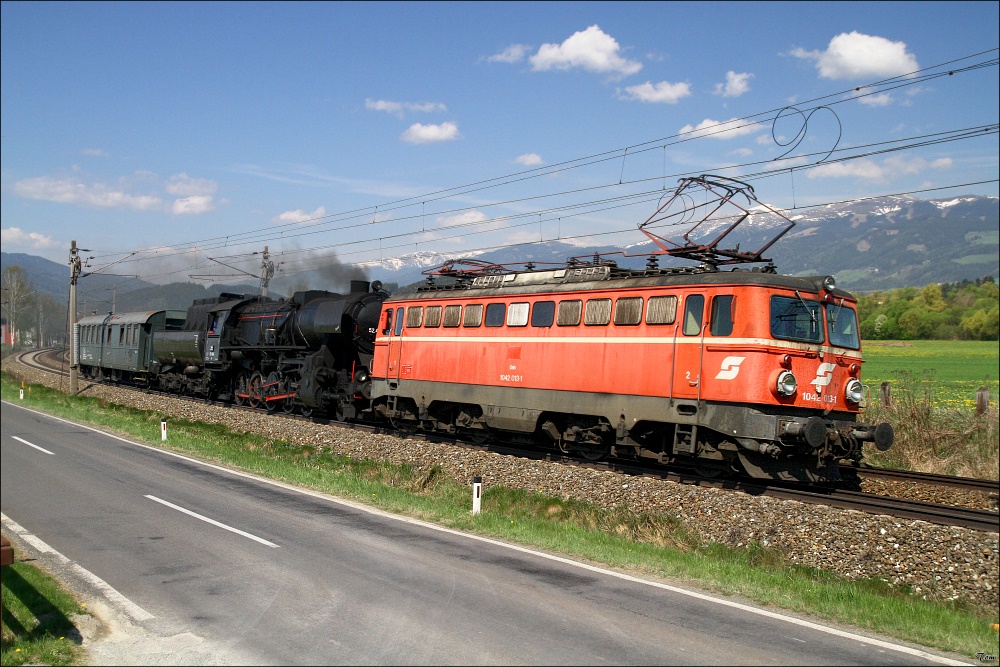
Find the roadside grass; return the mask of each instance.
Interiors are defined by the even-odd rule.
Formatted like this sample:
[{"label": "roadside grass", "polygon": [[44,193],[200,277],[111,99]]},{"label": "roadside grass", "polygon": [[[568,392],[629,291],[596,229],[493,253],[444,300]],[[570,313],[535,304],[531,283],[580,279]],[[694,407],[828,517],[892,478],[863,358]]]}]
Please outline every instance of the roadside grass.
[{"label": "roadside grass", "polygon": [[85,609],[60,582],[35,565],[23,561],[2,568],[2,645],[0,649],[0,664],[5,666],[30,665],[51,665],[57,667],[78,664],[84,659],[84,651],[81,646],[82,638],[74,623],[74,616],[86,613]]},{"label": "roadside grass", "polygon": [[[966,604],[931,601],[876,580],[852,580],[785,562],[779,550],[756,543],[742,550],[714,544],[703,546],[672,516],[636,514],[620,508],[606,509],[592,504],[494,486],[485,491],[480,515],[471,514],[471,490],[448,477],[440,467],[418,468],[371,460],[357,460],[289,442],[233,432],[224,427],[171,418],[168,443],[161,442],[159,423],[166,415],[133,409],[90,398],[72,397],[43,386],[31,386],[25,401],[30,407],[75,421],[92,424],[134,440],[430,522],[595,563],[626,572],[659,578],[680,586],[692,586],[797,613],[807,614],[947,651],[973,656],[980,650],[995,656],[999,651],[994,610],[978,609]],[[17,401],[19,385],[3,375],[2,398]]]}]

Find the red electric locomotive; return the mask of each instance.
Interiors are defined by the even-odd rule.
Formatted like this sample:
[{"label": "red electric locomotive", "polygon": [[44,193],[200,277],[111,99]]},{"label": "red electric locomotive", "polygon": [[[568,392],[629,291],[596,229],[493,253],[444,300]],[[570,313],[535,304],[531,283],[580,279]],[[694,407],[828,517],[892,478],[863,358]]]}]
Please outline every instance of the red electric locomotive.
[{"label": "red electric locomotive", "polygon": [[[859,424],[856,418],[868,393],[860,378],[862,359],[855,298],[835,286],[833,278],[779,276],[771,265],[752,269],[721,270],[725,265],[767,261],[760,254],[795,224],[771,208],[756,208],[784,221],[781,231],[754,252],[719,246],[755,213],[733,202],[739,195],[758,205],[749,185],[714,176],[683,180],[675,195],[640,227],[660,248],[655,254],[700,260],[696,267],[627,269],[601,256],[588,262],[573,260],[560,268],[447,263],[417,292],[392,297],[384,302],[372,366],[372,410],[386,418],[438,431],[524,442],[545,442],[594,460],[608,456],[653,458],[661,462],[687,462],[706,473],[739,473],[758,478],[837,481],[841,460],[860,461],[864,441],[886,450],[893,441],[892,426]],[[675,244],[648,231],[649,224],[706,207],[711,210]],[[669,214],[671,204],[694,189],[707,193],[711,201]],[[733,204],[740,210],[733,222],[721,225],[713,215]],[[698,228],[712,230],[712,243],[692,242]]]}]

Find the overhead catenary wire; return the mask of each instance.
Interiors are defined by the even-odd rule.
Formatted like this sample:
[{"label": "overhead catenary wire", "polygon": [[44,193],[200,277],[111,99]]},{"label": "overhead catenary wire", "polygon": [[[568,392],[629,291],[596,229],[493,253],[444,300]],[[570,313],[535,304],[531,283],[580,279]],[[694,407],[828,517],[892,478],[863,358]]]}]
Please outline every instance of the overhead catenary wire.
[{"label": "overhead catenary wire", "polygon": [[[670,146],[778,118],[786,106],[720,123],[713,128],[702,128],[587,156],[401,199],[375,206],[333,213],[298,223],[289,223],[151,249],[131,251],[98,271],[137,255],[162,259],[190,254],[194,257],[218,249],[277,239],[284,245],[289,240],[333,232],[341,232],[359,227],[391,223],[395,225],[418,217],[422,223],[420,233],[426,233],[427,204],[613,160],[624,159],[647,150],[665,150]],[[996,53],[999,49],[991,49],[902,75],[817,97],[799,104],[802,110],[811,111],[939,78],[998,66],[996,56],[958,67],[952,65]],[[827,155],[829,164],[997,133],[997,125],[992,124],[848,148],[835,146]],[[550,198],[577,196],[585,192],[617,187],[633,186],[657,180],[662,184],[659,189],[619,196],[620,208],[641,203],[655,192],[664,193],[670,175],[663,173],[650,178],[624,179],[624,163],[617,183],[611,182],[590,187],[503,200],[483,205],[449,208],[430,214],[440,217],[487,206],[493,207],[512,206]],[[522,215],[535,216],[539,225],[543,214],[569,218],[578,217],[584,213],[569,214],[575,209],[606,203],[616,198],[604,198],[482,220],[468,224],[472,226],[510,222],[506,229],[515,229],[523,225],[516,222]],[[739,176],[743,180],[754,181],[804,169],[815,168],[816,164],[786,164],[790,161],[814,158],[825,152],[815,152],[785,158],[785,163]],[[283,249],[283,254],[301,254],[383,241],[402,237],[404,233],[387,235],[377,233],[367,238],[300,249]],[[759,160],[725,167],[730,173],[768,164],[773,160]],[[419,203],[420,214],[377,219],[379,213],[386,216]],[[147,276],[153,279],[193,270],[189,267]],[[601,232],[569,237],[563,237],[560,223],[559,238],[598,237]],[[248,253],[235,253],[218,258],[246,258]],[[675,176],[687,176],[702,170],[692,170]],[[864,148],[873,149],[863,153],[847,154]],[[439,232],[453,229],[447,226],[430,231]],[[420,245],[418,241],[402,245]]]}]

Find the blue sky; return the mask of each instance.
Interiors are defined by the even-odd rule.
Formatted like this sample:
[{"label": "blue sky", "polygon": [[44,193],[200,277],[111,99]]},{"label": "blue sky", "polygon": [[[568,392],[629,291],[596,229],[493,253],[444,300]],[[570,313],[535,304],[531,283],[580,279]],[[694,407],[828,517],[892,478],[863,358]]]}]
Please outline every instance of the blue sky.
[{"label": "blue sky", "polygon": [[265,245],[287,273],[307,273],[337,257],[343,264],[384,260],[412,253],[454,253],[518,242],[559,239],[627,244],[644,240],[635,230],[680,177],[707,173],[749,180],[761,202],[788,209],[903,192],[934,199],[969,194],[998,195],[998,2],[597,3],[199,3],[2,2],[0,209],[3,249],[66,262],[71,239],[90,251],[92,268],[164,282],[202,275],[221,262],[255,274]]}]

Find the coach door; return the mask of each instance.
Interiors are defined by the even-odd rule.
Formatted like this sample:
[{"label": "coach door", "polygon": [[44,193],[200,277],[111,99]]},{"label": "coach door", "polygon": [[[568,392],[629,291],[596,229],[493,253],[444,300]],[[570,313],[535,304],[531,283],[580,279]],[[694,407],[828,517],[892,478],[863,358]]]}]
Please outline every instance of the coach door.
[{"label": "coach door", "polygon": [[684,299],[679,335],[675,337],[674,358],[673,399],[697,399],[700,395],[702,354],[704,339],[704,320],[705,298],[703,294],[687,294]]}]

